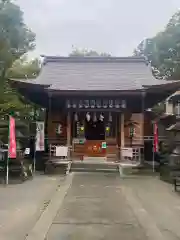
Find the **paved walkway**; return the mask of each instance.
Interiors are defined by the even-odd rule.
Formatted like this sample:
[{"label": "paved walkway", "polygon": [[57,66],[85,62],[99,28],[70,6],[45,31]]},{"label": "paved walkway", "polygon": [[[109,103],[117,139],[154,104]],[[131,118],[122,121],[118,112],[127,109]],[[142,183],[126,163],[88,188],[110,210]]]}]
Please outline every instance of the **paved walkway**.
[{"label": "paved walkway", "polygon": [[30,231],[45,208],[55,191],[55,190],[60,182],[60,177],[55,176],[51,177],[46,176],[37,174],[34,179],[23,183],[24,184],[16,184],[5,187],[2,185],[0,185],[0,240],[20,240],[24,239],[26,234]]},{"label": "paved walkway", "polygon": [[139,178],[125,179],[121,184],[122,188],[122,192],[126,198],[127,201],[135,213],[141,225],[142,225],[151,239],[176,240],[180,240],[180,194],[173,191],[173,187],[171,185],[161,181],[157,178],[153,177],[144,177],[143,179]]},{"label": "paved walkway", "polygon": [[24,239],[25,234],[28,232],[27,240],[68,240],[72,239],[85,240],[115,239],[138,240],[180,240],[180,195],[172,190],[172,186],[161,181],[157,177],[133,176],[124,179],[120,179],[118,174],[114,173],[75,173],[70,175],[64,180],[57,177],[37,176],[34,180],[18,185],[12,185],[5,188],[1,187],[0,208],[0,240],[19,240]]},{"label": "paved walkway", "polygon": [[118,174],[90,173],[75,173],[73,180],[72,185],[68,192],[58,213],[54,220],[47,237],[48,240],[57,240],[62,239],[67,240],[74,239],[83,240],[110,239],[114,240],[118,239],[135,240],[147,240],[143,229],[138,222],[137,219],[122,193],[120,179]]},{"label": "paved walkway", "polygon": [[107,240],[111,239],[114,240],[118,239],[135,240],[176,240],[180,239],[180,196],[172,191],[172,186],[161,181],[155,177],[144,177],[146,176],[125,178],[124,180],[120,179],[118,175],[114,174],[92,173],[75,173],[72,184],[47,234],[47,240],[56,240],[63,239],[67,240],[74,239],[98,240],[102,239]]}]

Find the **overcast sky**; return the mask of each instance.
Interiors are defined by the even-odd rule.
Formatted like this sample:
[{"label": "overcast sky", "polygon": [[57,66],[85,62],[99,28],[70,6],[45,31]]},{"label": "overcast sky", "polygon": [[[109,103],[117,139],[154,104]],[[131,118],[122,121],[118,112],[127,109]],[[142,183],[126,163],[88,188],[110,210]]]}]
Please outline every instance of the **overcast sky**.
[{"label": "overcast sky", "polygon": [[67,55],[72,51],[72,47],[92,49],[101,52],[108,52],[117,56],[124,56],[131,55],[133,50],[141,40],[154,35],[163,28],[171,16],[180,6],[180,0],[16,0],[24,12],[25,21],[32,30],[36,33],[37,39],[37,45],[36,50],[38,54],[55,55]]}]

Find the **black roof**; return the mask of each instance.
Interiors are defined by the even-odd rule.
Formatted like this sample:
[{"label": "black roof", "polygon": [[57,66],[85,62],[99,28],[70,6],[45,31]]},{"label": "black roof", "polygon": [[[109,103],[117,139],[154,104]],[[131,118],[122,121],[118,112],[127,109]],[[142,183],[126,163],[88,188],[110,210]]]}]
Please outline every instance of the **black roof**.
[{"label": "black roof", "polygon": [[151,67],[147,63],[144,58],[130,57],[68,57],[48,56],[44,56],[44,62],[41,73],[37,79],[32,81],[33,83],[43,85],[51,85],[49,89],[60,90],[67,90],[92,91],[129,90],[139,90],[144,88],[144,86],[160,85],[168,82],[164,80],[156,80],[152,74]]}]

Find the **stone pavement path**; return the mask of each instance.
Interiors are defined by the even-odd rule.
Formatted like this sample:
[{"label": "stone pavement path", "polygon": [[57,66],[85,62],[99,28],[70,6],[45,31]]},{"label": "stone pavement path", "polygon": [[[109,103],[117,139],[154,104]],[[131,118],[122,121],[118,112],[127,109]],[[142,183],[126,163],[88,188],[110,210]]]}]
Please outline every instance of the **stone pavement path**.
[{"label": "stone pavement path", "polygon": [[119,239],[126,240],[147,240],[143,227],[139,223],[133,211],[126,200],[126,199],[121,190],[121,181],[118,174],[92,173],[75,173],[72,184],[67,194],[64,199],[63,203],[58,212],[47,235],[47,240],[85,240],[98,240],[102,239],[113,240]]},{"label": "stone pavement path", "polygon": [[[156,234],[158,230],[161,235],[162,240],[180,240],[180,194],[173,191],[173,187],[169,184],[161,181],[155,177],[148,177],[140,178],[128,178],[121,182],[121,186],[122,192],[126,198],[127,202],[129,203],[136,214],[141,224],[146,230],[150,235],[153,231],[148,231],[153,229]],[[151,227],[148,228],[148,222],[150,222]],[[137,209],[141,210],[138,213]]]},{"label": "stone pavement path", "polygon": [[5,187],[2,185],[0,185],[0,240],[20,240],[24,239],[26,234],[31,230],[34,225],[51,198],[61,180],[60,176],[55,176],[51,177],[43,175],[40,175],[37,173],[34,179],[23,183],[24,184],[16,184]]}]

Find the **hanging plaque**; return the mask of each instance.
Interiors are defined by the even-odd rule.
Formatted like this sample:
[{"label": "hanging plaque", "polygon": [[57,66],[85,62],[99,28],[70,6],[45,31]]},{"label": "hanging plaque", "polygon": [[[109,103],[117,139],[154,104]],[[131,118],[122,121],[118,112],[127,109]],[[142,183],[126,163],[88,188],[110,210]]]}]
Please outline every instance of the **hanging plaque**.
[{"label": "hanging plaque", "polygon": [[86,109],[89,108],[89,100],[84,100],[84,106]]},{"label": "hanging plaque", "polygon": [[126,108],[126,101],[124,100],[121,101],[121,106],[122,108]]},{"label": "hanging plaque", "polygon": [[107,108],[108,106],[108,101],[109,100],[105,99],[103,101],[103,108]]},{"label": "hanging plaque", "polygon": [[97,108],[101,108],[102,104],[101,106],[101,99],[97,99],[96,104]]},{"label": "hanging plaque", "polygon": [[115,102],[115,108],[120,108],[120,100],[116,99]]},{"label": "hanging plaque", "polygon": [[73,108],[76,108],[77,106],[77,101],[75,100],[73,100],[72,105]]},{"label": "hanging plaque", "polygon": [[83,101],[81,100],[79,100],[79,108],[82,108],[83,106]]},{"label": "hanging plaque", "polygon": [[91,108],[95,108],[96,104],[95,100],[90,100],[90,106]]},{"label": "hanging plaque", "polygon": [[113,108],[113,100],[109,100],[109,108]]},{"label": "hanging plaque", "polygon": [[67,100],[66,103],[67,108],[71,108],[71,104],[70,100]]}]

